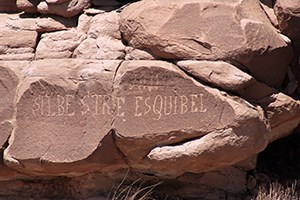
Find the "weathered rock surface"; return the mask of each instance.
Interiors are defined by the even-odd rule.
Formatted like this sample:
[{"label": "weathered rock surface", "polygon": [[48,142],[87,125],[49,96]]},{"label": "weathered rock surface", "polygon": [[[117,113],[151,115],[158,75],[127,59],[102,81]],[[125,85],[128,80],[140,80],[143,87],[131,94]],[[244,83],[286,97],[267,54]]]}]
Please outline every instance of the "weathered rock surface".
[{"label": "weathered rock surface", "polygon": [[26,12],[27,13],[35,13],[50,14],[54,14],[62,16],[67,18],[75,16],[83,12],[84,9],[89,8],[91,4],[91,0],[67,0],[57,1],[31,0],[18,0],[17,3],[17,7],[21,10]]},{"label": "weathered rock surface", "polygon": [[4,154],[5,163],[10,167],[24,173],[40,175],[45,174],[66,174],[79,173],[87,171],[109,171],[123,168],[127,166],[122,157],[123,153],[132,168],[164,176],[177,176],[186,172],[204,172],[222,168],[231,165],[247,158],[263,149],[267,143],[267,127],[262,110],[247,103],[239,98],[233,97],[203,85],[186,75],[174,65],[166,62],[156,61],[134,61],[123,62],[120,66],[120,61],[88,61],[73,59],[71,60],[44,60],[31,62],[30,66],[23,71],[24,79],[19,86],[16,102],[16,125],[8,147]]},{"label": "weathered rock surface", "polygon": [[165,62],[151,61],[124,62],[117,71],[115,91],[118,96],[124,97],[124,112],[120,112],[120,116],[117,116],[114,122],[114,128],[117,133],[116,141],[120,150],[124,153],[133,168],[141,168],[164,176],[181,174],[185,172],[203,172],[224,167],[245,159],[246,157],[262,150],[267,142],[266,137],[267,127],[264,121],[262,110],[251,105],[238,98],[231,98],[230,96],[205,86],[195,81],[171,64]]},{"label": "weathered rock surface", "polygon": [[69,1],[64,1],[60,3],[53,3],[42,1],[38,4],[37,8],[38,12],[42,13],[43,14],[54,14],[62,16],[67,18],[75,16],[83,12],[83,10],[91,6],[90,5],[91,0],[67,0]]},{"label": "weathered rock surface", "polygon": [[210,61],[180,61],[175,63],[182,69],[189,74],[207,83],[220,88],[226,91],[235,91],[240,90],[247,87],[254,82],[254,78],[232,65],[225,62],[219,61],[214,62]]},{"label": "weathered rock surface", "polygon": [[[76,49],[73,56],[77,58],[96,59],[124,59],[125,55],[125,46],[121,40],[121,35],[119,31],[118,32],[119,26],[119,13],[113,12],[99,14],[88,20],[88,21],[83,19],[81,24],[78,26],[87,31],[87,37]],[[87,23],[89,24],[87,28]],[[88,18],[84,16],[83,17]]]},{"label": "weathered rock surface", "polygon": [[156,188],[159,192],[185,199],[246,199],[241,194],[255,189],[257,185],[251,170],[255,169],[257,156],[270,143],[299,130],[300,114],[300,104],[298,3],[293,0],[277,0],[276,4],[271,0],[202,0],[144,0],[136,3],[120,0],[27,0],[9,1],[5,0],[0,2],[0,12],[16,12],[16,7],[25,12],[12,14],[0,13],[0,195],[0,199],[26,198],[73,199],[85,199],[102,194],[121,182],[125,187],[141,177],[151,184],[164,180],[162,187]]},{"label": "weathered rock surface", "polygon": [[282,33],[287,35],[288,36],[293,40],[299,43],[300,41],[300,25],[299,27],[300,21],[300,5],[298,0],[277,0],[274,8],[277,18],[279,22],[279,27]]},{"label": "weathered rock surface", "polygon": [[[147,49],[158,58],[167,59],[216,60],[228,60],[246,67],[256,79],[262,81],[271,86],[279,87],[282,82],[292,55],[291,50],[270,23],[264,12],[261,8],[258,1],[251,1],[247,0],[239,1],[228,1],[224,2],[216,1],[164,1],[145,0],[127,6],[121,13],[120,29],[125,39],[131,46],[141,49]],[[186,23],[191,20],[194,23]]]},{"label": "weathered rock surface", "polygon": [[26,12],[27,13],[37,13],[37,5],[39,4],[40,0],[20,0],[16,1],[16,4],[19,9]]},{"label": "weathered rock surface", "polygon": [[4,156],[5,162],[8,166],[24,173],[35,174],[71,174],[75,172],[85,173],[89,171],[102,170],[100,171],[115,170],[126,166],[122,157],[114,146],[113,137],[111,130],[111,126],[113,119],[107,104],[111,97],[112,82],[116,68],[119,64],[119,61],[98,61],[92,62],[81,60],[45,60],[31,63],[30,67],[24,71],[25,78],[19,88],[18,93],[16,119],[16,128],[11,138],[9,147],[5,151]]},{"label": "weathered rock surface", "polygon": [[261,106],[265,112],[266,117],[270,125],[270,130],[268,133],[268,137],[269,143],[275,140],[286,136],[292,133],[293,130],[299,125],[300,121],[300,101],[269,87],[266,85],[255,81],[248,87],[238,91],[238,94],[252,103],[257,104]]},{"label": "weathered rock surface", "polygon": [[50,33],[46,33],[41,36],[41,39],[36,49],[36,58],[38,59],[53,58],[71,58],[73,54],[74,51],[86,37],[86,33],[75,31],[77,30],[72,29],[72,30],[61,31]]},{"label": "weathered rock surface", "polygon": [[24,17],[17,16],[13,17],[10,17],[10,18],[6,20],[6,26],[12,29],[18,30],[19,29],[21,30],[36,31],[41,33],[46,32],[58,31],[63,30],[67,30],[67,29],[72,27],[76,27],[76,21],[74,18],[68,19],[57,16],[45,17],[34,18],[30,17]]},{"label": "weathered rock surface", "polygon": [[276,16],[274,12],[274,5],[273,0],[260,0],[260,3],[262,7],[272,24],[277,28],[278,26],[278,21]]},{"label": "weathered rock surface", "polygon": [[[0,124],[6,120],[10,120],[13,116],[14,110],[14,100],[16,96],[16,90],[19,83],[19,80],[15,72],[8,68],[4,67],[0,65]],[[6,133],[1,133],[3,137],[7,138],[7,136],[8,136],[6,131],[3,131]],[[4,144],[6,141],[6,139],[0,141],[0,146]],[[7,124],[6,126],[5,130],[7,130]]]},{"label": "weathered rock surface", "polygon": [[271,129],[268,133],[268,139],[270,143],[275,140],[288,135],[297,127],[300,122],[300,102],[262,83],[257,82],[253,77],[229,64],[221,61],[214,62],[208,61],[180,61],[176,64],[187,73],[200,80],[226,91],[230,91],[237,94],[252,103],[260,105],[266,113],[266,119],[267,119]]},{"label": "weathered rock surface", "polygon": [[0,42],[0,60],[32,60],[34,57],[34,49],[35,47],[38,34],[34,31],[16,30],[3,29],[2,31],[1,29]]}]

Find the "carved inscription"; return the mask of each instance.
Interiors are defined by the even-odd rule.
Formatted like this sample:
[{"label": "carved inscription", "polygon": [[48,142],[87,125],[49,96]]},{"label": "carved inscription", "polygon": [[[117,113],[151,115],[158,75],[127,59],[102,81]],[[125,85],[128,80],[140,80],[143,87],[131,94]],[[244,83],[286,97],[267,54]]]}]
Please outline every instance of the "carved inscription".
[{"label": "carved inscription", "polygon": [[125,102],[125,97],[113,97],[106,95],[92,94],[88,93],[88,94],[84,96],[80,99],[76,99],[74,95],[58,95],[52,96],[44,95],[40,95],[34,99],[32,110],[32,115],[40,115],[50,117],[57,116],[61,116],[72,117],[76,114],[85,115],[95,115],[93,116],[102,115],[112,115],[114,110],[116,110],[116,116],[124,116],[124,111],[122,110],[124,106]]},{"label": "carved inscription", "polygon": [[[113,97],[109,95],[95,94],[89,93],[80,98],[70,94],[62,95],[39,95],[33,100],[32,111],[33,116],[40,115],[46,117],[53,117],[58,116],[71,117],[75,115],[91,115],[95,116],[106,115],[114,115],[120,117],[125,117],[129,115],[136,117],[140,117],[151,116],[153,120],[159,120],[163,117],[174,115],[184,115],[192,113],[203,113],[207,112],[207,108],[205,108],[204,100],[204,96],[202,93],[181,95],[165,95],[161,94],[155,95],[142,95],[122,97]],[[131,112],[125,112],[129,110]]]},{"label": "carved inscription", "polygon": [[208,110],[204,108],[203,101],[203,94],[193,94],[189,95],[171,96],[160,95],[144,97],[145,96],[135,96],[135,109],[134,116],[139,117],[145,116],[152,112],[155,115],[154,120],[159,120],[163,116],[174,115],[181,114],[181,115],[189,113],[205,112]]}]

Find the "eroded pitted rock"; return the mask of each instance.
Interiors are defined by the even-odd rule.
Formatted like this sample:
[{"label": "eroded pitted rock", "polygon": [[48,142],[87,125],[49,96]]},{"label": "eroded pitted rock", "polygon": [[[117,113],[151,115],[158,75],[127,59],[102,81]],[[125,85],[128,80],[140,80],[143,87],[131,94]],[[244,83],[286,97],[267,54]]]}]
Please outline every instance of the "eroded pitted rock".
[{"label": "eroded pitted rock", "polygon": [[115,170],[125,166],[123,159],[115,147],[111,130],[114,108],[112,103],[118,101],[112,98],[112,83],[115,71],[120,61],[96,61],[92,62],[81,60],[44,60],[31,63],[31,65],[24,73],[25,78],[18,91],[16,119],[16,128],[4,155],[6,164],[11,167],[25,173],[34,174],[71,174],[76,172],[101,171]]},{"label": "eroded pitted rock", "polygon": [[[130,46],[140,49],[147,49],[156,57],[165,59],[218,60],[228,60],[237,64],[238,67],[244,67],[248,69],[254,78],[272,86],[279,87],[282,83],[289,63],[292,55],[291,49],[280,36],[276,31],[261,8],[258,1],[251,1],[247,0],[239,1],[199,1],[191,0],[187,1],[179,0],[173,1],[145,0],[126,7],[121,13],[120,28],[124,38]],[[190,21],[194,23],[186,23]]]},{"label": "eroded pitted rock", "polygon": [[123,104],[113,124],[117,134],[116,141],[118,146],[127,158],[133,168],[141,169],[161,175],[179,175],[185,172],[204,172],[224,167],[245,159],[263,149],[267,143],[267,128],[262,110],[251,105],[239,98],[233,98],[215,89],[202,85],[186,75],[180,70],[170,63],[157,61],[137,61],[133,62],[123,62],[117,73],[114,95],[123,97]]},{"label": "eroded pitted rock", "polygon": [[80,13],[91,5],[91,0],[45,0],[47,1],[41,0],[18,0],[17,2],[17,6],[19,9],[28,13],[35,13],[50,14],[54,14],[62,16],[67,18],[75,16]]}]

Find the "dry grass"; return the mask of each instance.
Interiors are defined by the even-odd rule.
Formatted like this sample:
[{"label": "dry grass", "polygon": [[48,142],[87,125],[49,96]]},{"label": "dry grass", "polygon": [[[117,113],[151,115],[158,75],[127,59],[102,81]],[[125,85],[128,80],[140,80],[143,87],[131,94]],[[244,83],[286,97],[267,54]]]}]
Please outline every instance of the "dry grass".
[{"label": "dry grass", "polygon": [[259,190],[259,191],[255,199],[256,200],[299,200],[298,193],[297,195],[296,188],[297,182],[294,182],[291,187],[285,187],[278,183],[279,182],[275,182],[270,184],[269,188],[260,187]]},{"label": "dry grass", "polygon": [[154,189],[159,185],[163,183],[161,182],[159,182],[159,183],[147,186],[143,186],[144,182],[143,184],[142,179],[140,179],[136,180],[126,187],[125,184],[124,184],[128,174],[128,171],[125,176],[119,185],[115,188],[110,193],[106,199],[109,200],[155,200],[151,197],[151,193],[152,195]]}]

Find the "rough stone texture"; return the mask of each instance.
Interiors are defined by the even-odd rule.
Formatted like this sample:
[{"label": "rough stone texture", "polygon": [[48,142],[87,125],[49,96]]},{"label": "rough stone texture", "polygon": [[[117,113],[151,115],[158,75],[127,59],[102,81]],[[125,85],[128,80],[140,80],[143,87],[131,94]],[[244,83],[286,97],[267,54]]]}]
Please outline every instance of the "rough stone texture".
[{"label": "rough stone texture", "polygon": [[172,175],[179,175],[185,172],[203,172],[224,167],[245,159],[249,154],[253,154],[263,149],[267,143],[266,136],[267,128],[263,118],[262,110],[251,105],[238,98],[232,98],[228,95],[200,84],[184,74],[173,65],[165,62],[151,61],[124,62],[119,69],[116,76],[116,87],[114,91],[120,96],[125,97],[124,110],[115,120],[114,125],[117,135],[116,142],[133,168],[143,168],[147,171],[165,176]]},{"label": "rough stone texture", "polygon": [[0,12],[12,13],[19,12],[19,10],[16,5],[16,0],[1,0],[0,3]]},{"label": "rough stone texture", "polygon": [[[213,0],[145,0],[135,3],[126,4],[127,1],[85,0],[17,0],[17,6],[26,13],[0,14],[0,195],[0,199],[21,199],[42,199],[100,199],[112,189],[113,185],[120,185],[121,190],[142,178],[148,185],[165,182],[154,190],[164,194],[154,199],[172,199],[247,199],[242,194],[254,191],[257,184],[254,173],[258,154],[269,144],[294,132],[299,132],[300,112],[300,75],[299,51],[297,21],[299,17],[293,0],[278,0],[275,7],[279,23],[275,17],[273,0],[231,0],[227,1]],[[3,8],[8,12],[15,10],[15,5],[5,4],[6,0],[0,2],[0,13]]]},{"label": "rough stone texture", "polygon": [[299,12],[300,8],[300,5],[298,0],[277,0],[274,8],[277,18],[279,22],[279,27],[282,33],[287,35],[288,36],[293,40],[299,43],[300,41],[300,25],[299,27],[300,20],[300,16]]},{"label": "rough stone texture", "polygon": [[62,31],[50,33],[46,33],[41,36],[41,39],[36,49],[36,58],[38,59],[53,58],[68,58],[72,57],[74,51],[86,37],[86,33],[75,31],[77,30],[71,29],[73,30]]},{"label": "rough stone texture", "polygon": [[[16,95],[16,89],[18,85],[19,81],[19,80],[15,72],[8,68],[4,67],[0,65],[0,124],[6,120],[8,120],[12,118],[14,111],[14,99]],[[0,141],[0,145],[2,142],[2,146],[6,140],[4,141]],[[7,133],[3,133],[5,138],[6,136],[7,138]]]},{"label": "rough stone texture", "polygon": [[26,12],[27,13],[37,13],[37,5],[39,4],[40,0],[17,0],[16,3],[16,4],[18,8],[19,9]]},{"label": "rough stone texture", "polygon": [[85,173],[89,171],[102,170],[100,171],[115,170],[125,166],[123,159],[117,150],[114,146],[111,129],[112,117],[107,109],[104,105],[102,110],[94,106],[99,106],[110,97],[112,88],[112,80],[114,76],[114,72],[120,61],[98,61],[92,62],[81,60],[44,60],[31,63],[31,64],[24,73],[25,79],[18,91],[16,122],[17,127],[14,131],[9,147],[5,151],[4,156],[5,162],[8,166],[24,173],[37,174],[71,174],[75,172]]},{"label": "rough stone texture", "polygon": [[126,47],[125,50],[126,53],[125,60],[155,60],[155,57],[148,52],[143,50],[137,49],[135,49],[131,47]]},{"label": "rough stone texture", "polygon": [[32,60],[34,57],[34,49],[36,44],[37,36],[37,32],[33,31],[17,30],[2,29],[1,31],[0,40],[0,60]]},{"label": "rough stone texture", "polygon": [[[88,21],[86,21],[82,19],[81,27],[86,27],[82,29],[87,30],[87,37],[76,49],[74,53],[74,57],[80,58],[99,59],[123,59],[125,56],[125,47],[121,40],[121,35],[118,30],[119,26],[119,13],[115,12],[110,12],[108,13],[98,14]],[[89,26],[87,29],[85,24],[88,22]]]},{"label": "rough stone texture", "polygon": [[17,17],[12,17],[7,20],[6,21],[6,26],[12,29],[16,29],[32,31],[36,31],[41,33],[46,32],[58,31],[63,30],[67,30],[67,29],[72,27],[76,27],[76,21],[74,18],[70,19],[63,18],[58,16],[45,17],[33,18],[29,17],[25,17],[15,16]]},{"label": "rough stone texture", "polygon": [[260,3],[262,7],[272,24],[277,28],[278,26],[278,21],[276,15],[275,15],[273,7],[274,7],[273,2],[273,0],[260,0]]},{"label": "rough stone texture", "polygon": [[65,1],[59,4],[42,1],[38,4],[37,8],[38,12],[42,13],[43,14],[56,14],[67,18],[75,16],[78,14],[83,12],[83,10],[91,6],[90,5],[91,0],[67,0],[69,1]]},{"label": "rough stone texture", "polygon": [[213,62],[207,61],[180,61],[176,64],[185,71],[195,77],[201,80],[213,85],[213,86],[221,88],[226,91],[236,91],[247,87],[254,82],[254,78],[244,72],[243,72],[234,66],[222,61]]},{"label": "rough stone texture", "polygon": [[75,16],[83,12],[83,10],[89,7],[90,7],[91,1],[92,0],[73,0],[51,1],[45,0],[47,1],[41,0],[18,0],[17,3],[17,7],[21,10],[26,12],[27,13],[35,13],[50,14],[54,14],[62,16],[68,18]]},{"label": "rough stone texture", "polygon": [[298,125],[300,121],[300,102],[276,90],[271,88],[264,84],[258,82],[254,78],[231,65],[227,63],[218,61],[217,62],[203,61],[180,61],[176,64],[186,72],[199,79],[200,80],[222,89],[226,91],[230,91],[236,93],[245,99],[253,103],[260,105],[266,113],[266,117],[270,125],[271,129],[268,134],[269,141],[270,143],[275,140],[289,135]]},{"label": "rough stone texture", "polygon": [[257,82],[255,82],[248,87],[242,90],[238,91],[239,95],[240,95],[244,98],[248,99],[249,101],[259,105],[263,108],[266,114],[266,117],[270,125],[270,130],[268,134],[268,139],[270,143],[275,140],[286,136],[292,133],[293,129],[297,127],[300,122],[300,101],[292,98],[282,93],[281,93],[274,89],[269,87],[264,84]]},{"label": "rough stone texture", "polygon": [[[216,1],[184,1],[180,0],[174,1],[163,1],[145,0],[128,6],[121,12],[121,25],[120,29],[125,39],[131,46],[141,49],[148,49],[151,53],[159,58],[170,59],[226,60],[241,64],[249,70],[253,77],[272,86],[279,87],[282,83],[286,71],[292,55],[291,49],[287,45],[272,26],[260,6],[258,1],[243,0],[238,2],[233,0],[224,2]],[[187,21],[193,21],[193,23],[187,23]],[[189,13],[188,17],[185,13]],[[257,13],[252,15],[253,12]]]}]

